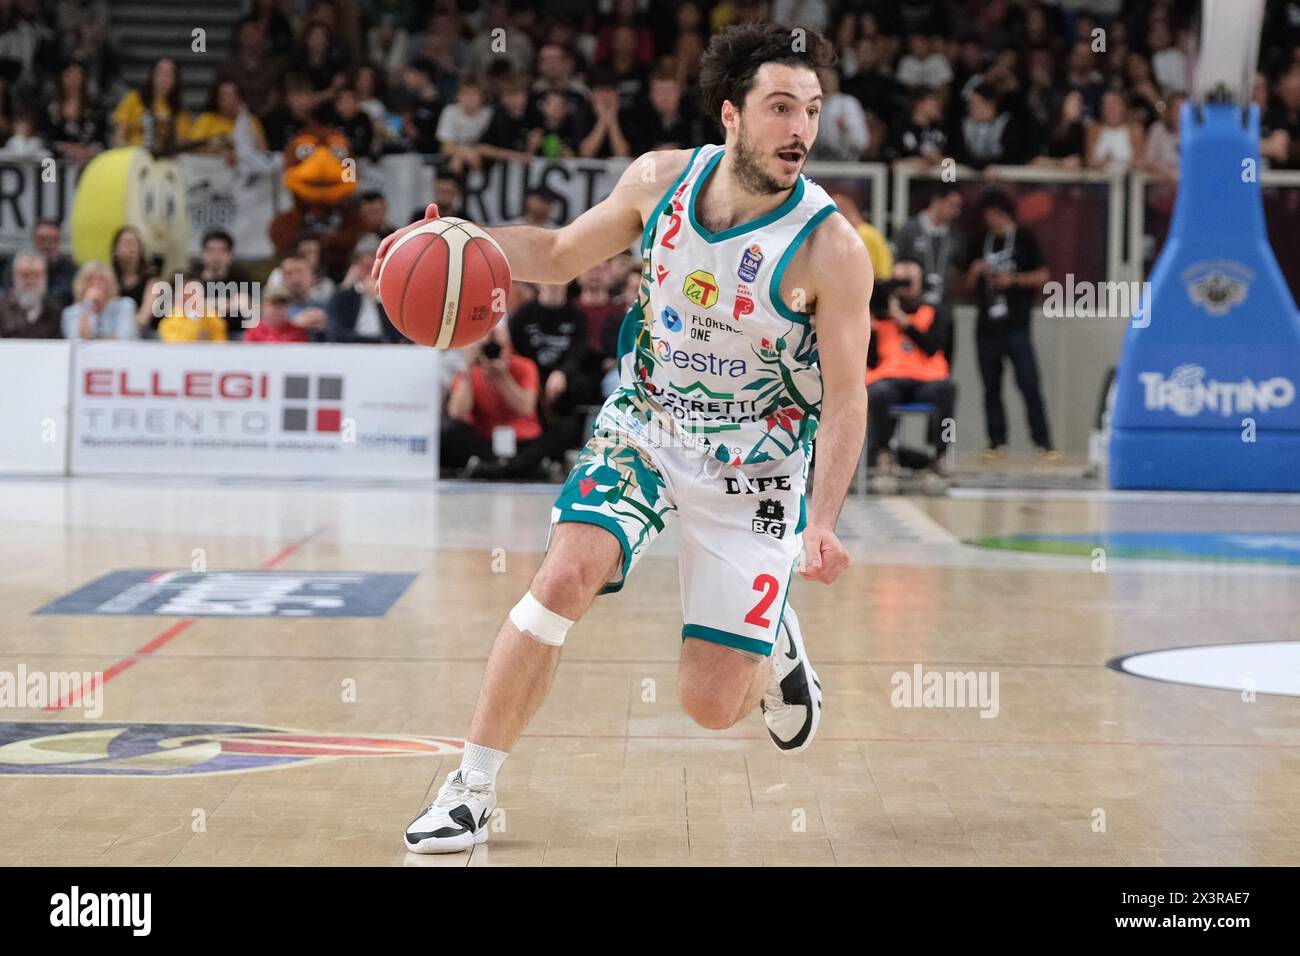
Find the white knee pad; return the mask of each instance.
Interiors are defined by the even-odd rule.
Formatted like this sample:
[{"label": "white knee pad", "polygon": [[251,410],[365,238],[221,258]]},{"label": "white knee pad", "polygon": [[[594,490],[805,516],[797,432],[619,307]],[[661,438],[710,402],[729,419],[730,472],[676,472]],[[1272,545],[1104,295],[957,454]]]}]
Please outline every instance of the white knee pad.
[{"label": "white knee pad", "polygon": [[568,631],[575,622],[547,609],[528,591],[509,613],[508,618],[515,627],[542,643],[553,646],[561,646],[564,642]]}]

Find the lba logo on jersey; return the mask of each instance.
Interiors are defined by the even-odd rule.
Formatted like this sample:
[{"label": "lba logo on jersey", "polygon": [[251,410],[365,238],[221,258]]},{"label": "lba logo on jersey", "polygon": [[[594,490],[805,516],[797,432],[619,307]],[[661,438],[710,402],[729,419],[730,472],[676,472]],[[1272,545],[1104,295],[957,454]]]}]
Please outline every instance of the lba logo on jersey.
[{"label": "lba logo on jersey", "polygon": [[686,278],[683,285],[683,294],[692,302],[705,309],[712,307],[718,300],[718,283],[713,274],[704,270],[697,270],[690,273]]},{"label": "lba logo on jersey", "polygon": [[754,282],[764,257],[761,248],[758,244],[754,244],[743,251],[738,271],[739,277],[746,282]]},{"label": "lba logo on jersey", "polygon": [[1245,301],[1254,273],[1241,263],[1229,260],[1214,260],[1195,263],[1180,274],[1190,299],[1213,316],[1222,316],[1235,306]]}]

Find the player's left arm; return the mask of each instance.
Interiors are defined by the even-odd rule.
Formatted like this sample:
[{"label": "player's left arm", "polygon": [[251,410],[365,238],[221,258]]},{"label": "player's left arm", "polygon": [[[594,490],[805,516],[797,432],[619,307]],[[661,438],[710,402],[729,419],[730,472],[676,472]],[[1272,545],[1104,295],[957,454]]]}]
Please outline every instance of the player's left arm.
[{"label": "player's left arm", "polygon": [[849,564],[849,555],[833,531],[861,453],[867,426],[866,362],[870,335],[869,304],[875,277],[864,242],[843,217],[832,215],[814,234],[809,249],[816,303],[814,320],[823,385],[821,416],[816,438],[816,472],[808,523],[803,535],[806,562],[800,573],[807,579],[830,585]]}]

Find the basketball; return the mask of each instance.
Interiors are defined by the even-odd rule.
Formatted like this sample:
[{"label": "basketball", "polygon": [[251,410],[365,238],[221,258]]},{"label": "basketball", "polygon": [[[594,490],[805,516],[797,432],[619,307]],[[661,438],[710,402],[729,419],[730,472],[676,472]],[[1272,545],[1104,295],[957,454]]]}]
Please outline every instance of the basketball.
[{"label": "basketball", "polygon": [[486,232],[470,222],[448,216],[423,224],[400,237],[386,253],[376,284],[387,316],[400,332],[414,342],[440,349],[460,349],[486,336],[505,315],[506,297],[511,281],[509,265],[499,245]]}]

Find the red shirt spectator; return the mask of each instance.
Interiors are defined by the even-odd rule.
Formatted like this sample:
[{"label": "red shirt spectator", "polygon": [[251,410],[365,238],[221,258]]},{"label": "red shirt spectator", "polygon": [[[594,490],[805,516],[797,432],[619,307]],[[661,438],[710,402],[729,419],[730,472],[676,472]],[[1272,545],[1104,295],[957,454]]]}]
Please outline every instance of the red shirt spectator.
[{"label": "red shirt spectator", "polygon": [[[526,415],[520,415],[513,411],[500,391],[489,379],[481,362],[476,362],[469,371],[473,400],[470,423],[483,437],[491,439],[494,428],[502,426],[513,426],[518,441],[527,441],[540,437],[541,429],[535,409]],[[509,358],[509,374],[526,391],[537,392],[540,386],[538,368],[532,360],[513,353]],[[466,373],[462,372],[456,376],[460,378]]]},{"label": "red shirt spectator", "polygon": [[288,294],[283,288],[273,288],[266,293],[263,299],[260,322],[243,332],[242,341],[256,343],[299,343],[309,341],[309,334],[306,329],[293,322],[289,317]]}]

